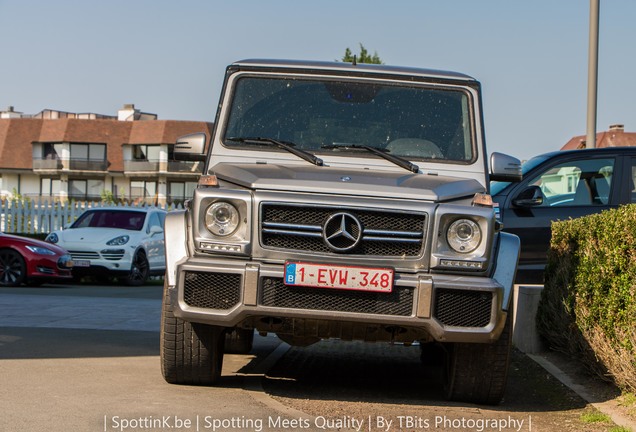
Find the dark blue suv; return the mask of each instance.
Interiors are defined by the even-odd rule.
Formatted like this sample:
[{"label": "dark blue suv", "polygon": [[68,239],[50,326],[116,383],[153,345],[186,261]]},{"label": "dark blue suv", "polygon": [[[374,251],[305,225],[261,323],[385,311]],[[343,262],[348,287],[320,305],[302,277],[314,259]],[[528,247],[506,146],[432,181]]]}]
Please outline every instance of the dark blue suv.
[{"label": "dark blue suv", "polygon": [[636,203],[636,147],[613,147],[594,149],[559,151],[536,156],[523,164],[523,181],[518,183],[498,182],[491,182],[491,192],[493,199],[499,206],[499,217],[504,226],[504,231],[518,235],[521,241],[521,251],[516,283],[543,283],[543,278],[551,236],[551,222],[558,220],[565,220],[599,212],[625,204]]}]

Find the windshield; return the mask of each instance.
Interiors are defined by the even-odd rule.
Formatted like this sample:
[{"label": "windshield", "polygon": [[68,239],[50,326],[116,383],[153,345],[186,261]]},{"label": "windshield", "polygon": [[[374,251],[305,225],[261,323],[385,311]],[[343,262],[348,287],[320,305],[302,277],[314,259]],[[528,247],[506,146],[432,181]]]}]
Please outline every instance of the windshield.
[{"label": "windshield", "polygon": [[[259,137],[294,143],[296,148],[314,153],[341,153],[347,149],[333,145],[370,146],[386,150],[389,154],[410,159],[440,159],[467,162],[474,159],[468,93],[456,89],[410,85],[391,85],[374,82],[357,82],[291,78],[287,76],[278,78],[245,76],[236,82],[224,144],[231,147],[246,147],[249,143],[227,140],[232,137]],[[356,158],[364,155],[357,151]]]},{"label": "windshield", "polygon": [[107,210],[98,210],[96,211],[85,211],[71,226],[71,228],[98,227],[101,228],[111,228],[140,231],[143,228],[146,212]]}]

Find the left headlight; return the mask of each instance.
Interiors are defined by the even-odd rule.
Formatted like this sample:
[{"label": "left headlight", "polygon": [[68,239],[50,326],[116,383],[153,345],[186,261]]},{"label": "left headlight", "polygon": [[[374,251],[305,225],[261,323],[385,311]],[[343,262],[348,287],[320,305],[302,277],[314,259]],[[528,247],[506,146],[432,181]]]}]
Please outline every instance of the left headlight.
[{"label": "left headlight", "polygon": [[237,228],[240,222],[240,215],[238,209],[233,205],[227,202],[216,202],[208,207],[205,214],[205,224],[207,229],[213,234],[219,236],[227,236],[232,234]]},{"label": "left headlight", "polygon": [[461,253],[469,253],[478,248],[481,243],[482,234],[479,225],[470,219],[458,219],[449,226],[446,236],[447,236],[448,245],[456,252]]},{"label": "left headlight", "polygon": [[42,247],[39,246],[27,245],[26,248],[32,252],[37,254],[44,255],[55,255],[56,253],[49,249]]},{"label": "left headlight", "polygon": [[59,239],[57,234],[55,233],[51,233],[46,237],[45,241],[55,244],[56,243],[58,243]]},{"label": "left headlight", "polygon": [[107,242],[106,244],[110,246],[120,246],[125,244],[129,241],[130,237],[127,235],[123,235],[112,239]]}]

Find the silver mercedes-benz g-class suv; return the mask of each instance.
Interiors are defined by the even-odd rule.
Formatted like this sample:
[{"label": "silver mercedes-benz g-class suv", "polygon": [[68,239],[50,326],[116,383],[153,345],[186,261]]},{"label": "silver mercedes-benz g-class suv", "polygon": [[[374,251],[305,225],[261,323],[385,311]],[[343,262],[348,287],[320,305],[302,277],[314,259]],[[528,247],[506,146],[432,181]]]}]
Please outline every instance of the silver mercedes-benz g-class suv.
[{"label": "silver mercedes-benz g-class suv", "polygon": [[168,213],[165,232],[167,269],[162,317],[161,354],[163,376],[169,383],[214,384],[220,376],[224,352],[249,352],[254,332],[273,333],[291,345],[307,345],[326,338],[420,345],[424,363],[437,352],[443,357],[445,390],[448,399],[498,404],[505,389],[511,341],[512,291],[519,250],[519,238],[501,231],[488,190],[490,180],[519,181],[520,161],[500,153],[486,154],[479,82],[468,76],[452,72],[362,64],[265,60],[244,60],[228,66],[210,143],[202,133],[181,137],[174,147],[175,158],[206,161],[204,172],[186,209]]}]

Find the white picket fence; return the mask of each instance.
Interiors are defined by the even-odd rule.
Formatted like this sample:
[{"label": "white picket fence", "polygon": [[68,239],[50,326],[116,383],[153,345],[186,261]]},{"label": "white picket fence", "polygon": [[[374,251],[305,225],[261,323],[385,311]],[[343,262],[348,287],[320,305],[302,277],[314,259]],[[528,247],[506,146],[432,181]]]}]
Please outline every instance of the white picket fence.
[{"label": "white picket fence", "polygon": [[[120,207],[132,208],[151,207],[146,204],[112,204],[100,202],[84,202],[68,201],[63,203],[43,201],[36,202],[28,200],[15,200],[5,199],[0,202],[0,231],[7,233],[24,234],[45,234],[63,227],[71,223],[87,209],[109,207],[107,208]],[[168,211],[181,208],[183,206],[163,205],[154,206]]]}]

